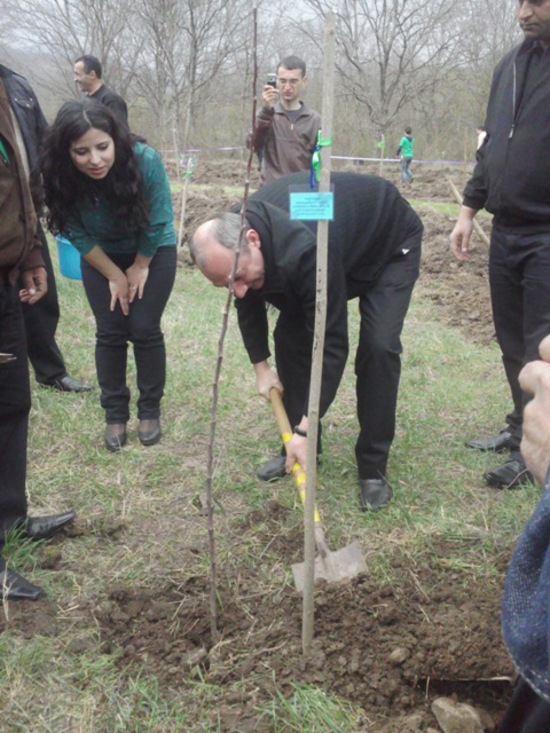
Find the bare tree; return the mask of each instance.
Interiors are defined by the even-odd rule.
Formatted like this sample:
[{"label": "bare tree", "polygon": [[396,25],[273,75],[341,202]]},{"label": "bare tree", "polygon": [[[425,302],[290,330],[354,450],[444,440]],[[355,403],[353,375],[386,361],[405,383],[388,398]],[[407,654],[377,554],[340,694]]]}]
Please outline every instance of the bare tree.
[{"label": "bare tree", "polygon": [[198,97],[210,98],[221,91],[219,83],[211,86],[231,55],[236,49],[245,47],[251,17],[246,0],[210,0],[204,3],[193,0],[142,0],[134,7],[139,19],[142,44],[137,85],[168,129],[171,122],[177,131],[178,144],[186,146],[195,116]]},{"label": "bare tree", "polygon": [[57,72],[52,82],[52,90],[57,94],[66,96],[68,89],[73,89],[73,62],[76,57],[85,53],[91,53],[97,56],[105,67],[109,68],[109,79],[124,97],[133,76],[133,58],[136,48],[130,28],[130,21],[133,11],[131,0],[96,0],[92,3],[75,2],[70,0],[4,0],[4,13],[17,27],[16,38],[18,45],[35,50],[38,42],[43,53],[48,56]]},{"label": "bare tree", "polygon": [[[445,0],[340,0],[338,5],[337,44],[340,52],[337,68],[343,87],[351,98],[363,106],[370,120],[380,132],[384,133],[404,108],[414,108],[419,98],[440,84],[454,64],[454,57],[460,39],[456,28],[457,14],[456,5]],[[322,17],[333,4],[329,0],[305,0]]]}]

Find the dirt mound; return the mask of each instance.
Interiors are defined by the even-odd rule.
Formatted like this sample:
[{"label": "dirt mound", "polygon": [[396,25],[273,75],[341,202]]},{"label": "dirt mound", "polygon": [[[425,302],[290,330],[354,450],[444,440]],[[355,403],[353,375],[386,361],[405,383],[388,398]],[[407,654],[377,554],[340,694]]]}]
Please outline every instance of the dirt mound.
[{"label": "dirt mound", "polygon": [[[432,697],[461,686],[461,698],[484,705],[497,719],[503,708],[503,681],[491,683],[490,678],[512,675],[512,668],[500,638],[500,582],[477,587],[474,598],[467,574],[443,569],[449,561],[470,551],[465,546],[435,540],[431,564],[416,567],[407,560],[395,561],[393,569],[400,580],[398,585],[381,584],[364,575],[342,585],[320,585],[315,598],[315,637],[312,657],[304,663],[301,646],[301,598],[290,586],[262,591],[256,569],[237,574],[225,567],[219,575],[225,579],[220,589],[219,642],[213,645],[209,623],[209,594],[206,580],[192,577],[183,586],[166,588],[153,596],[125,588],[116,589],[95,611],[106,653],[121,647],[120,667],[143,665],[169,687],[176,687],[191,675],[222,689],[238,683],[240,697],[229,696],[221,702],[230,708],[223,730],[261,730],[257,707],[276,695],[277,690],[291,694],[291,684],[314,684],[362,707],[377,732],[395,731],[396,720],[420,712],[425,725],[435,723],[429,708]],[[496,560],[502,577],[508,557],[508,550]],[[391,718],[393,728],[385,728],[383,720]]]}]

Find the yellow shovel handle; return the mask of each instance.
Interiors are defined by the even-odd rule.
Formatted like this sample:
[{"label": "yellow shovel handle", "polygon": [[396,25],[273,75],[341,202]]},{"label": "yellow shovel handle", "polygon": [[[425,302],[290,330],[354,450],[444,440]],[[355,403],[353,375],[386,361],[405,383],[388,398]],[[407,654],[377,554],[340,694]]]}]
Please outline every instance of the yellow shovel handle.
[{"label": "yellow shovel handle", "polygon": [[[293,435],[289,420],[284,407],[280,393],[274,386],[270,391],[270,399],[281,437],[286,448]],[[306,475],[299,463],[295,462],[292,468],[292,472],[299,495],[303,505],[305,508],[306,488]],[[315,506],[314,519],[315,524],[320,524],[321,520],[317,509]]]}]

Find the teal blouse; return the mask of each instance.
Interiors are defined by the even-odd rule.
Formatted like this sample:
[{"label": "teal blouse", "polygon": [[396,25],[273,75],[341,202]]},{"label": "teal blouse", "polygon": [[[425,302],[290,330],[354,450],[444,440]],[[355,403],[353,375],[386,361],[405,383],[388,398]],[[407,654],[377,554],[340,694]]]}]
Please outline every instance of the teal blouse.
[{"label": "teal blouse", "polygon": [[88,254],[97,244],[106,253],[135,253],[150,257],[154,255],[159,247],[176,245],[176,235],[171,193],[168,178],[161,158],[157,151],[148,145],[137,142],[134,147],[145,188],[145,196],[149,209],[149,222],[146,228],[129,231],[120,225],[109,206],[107,199],[100,192],[96,199],[81,206],[75,216],[70,219],[63,234],[82,255]]}]

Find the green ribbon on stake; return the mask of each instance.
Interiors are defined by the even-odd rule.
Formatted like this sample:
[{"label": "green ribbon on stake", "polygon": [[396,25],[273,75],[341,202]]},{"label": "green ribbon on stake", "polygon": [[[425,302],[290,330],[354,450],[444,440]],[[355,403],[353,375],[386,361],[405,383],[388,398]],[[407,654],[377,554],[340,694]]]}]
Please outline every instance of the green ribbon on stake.
[{"label": "green ribbon on stake", "polygon": [[320,180],[321,174],[321,159],[320,152],[321,148],[332,145],[332,138],[321,139],[321,130],[319,130],[317,142],[312,157],[310,181],[312,190],[315,186],[315,180],[318,184]]},{"label": "green ribbon on stake", "polygon": [[194,170],[195,166],[195,159],[191,156],[188,160],[186,166],[186,171],[184,175],[183,180],[190,177],[192,174]]}]

